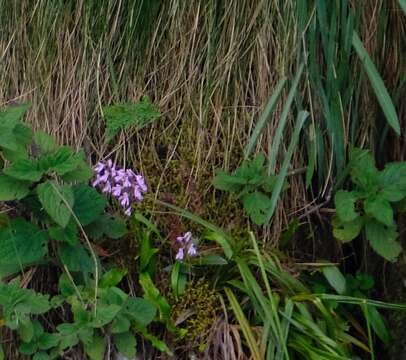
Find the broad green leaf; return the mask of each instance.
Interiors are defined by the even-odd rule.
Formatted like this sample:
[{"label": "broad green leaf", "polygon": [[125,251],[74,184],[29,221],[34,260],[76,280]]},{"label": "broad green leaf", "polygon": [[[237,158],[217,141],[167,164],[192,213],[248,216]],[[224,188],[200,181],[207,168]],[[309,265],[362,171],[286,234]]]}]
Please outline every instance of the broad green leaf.
[{"label": "broad green leaf", "polygon": [[131,333],[129,332],[125,332],[123,333],[118,333],[113,335],[113,340],[116,347],[120,354],[124,355],[128,358],[133,358],[136,354],[136,346],[137,344],[135,336]]},{"label": "broad green leaf", "polygon": [[68,297],[75,294],[75,289],[74,285],[65,272],[60,277],[58,283],[58,289],[61,295],[62,295],[67,298]]},{"label": "broad green leaf", "polygon": [[92,327],[100,328],[108,324],[113,321],[113,320],[117,315],[121,309],[121,306],[115,304],[112,304],[108,305],[98,305],[97,310],[95,318],[92,323]]},{"label": "broad green leaf", "polygon": [[73,210],[83,227],[96,220],[103,212],[107,204],[107,200],[106,197],[98,193],[97,190],[85,184],[73,186],[74,202]]},{"label": "broad green leaf", "polygon": [[85,182],[89,181],[92,176],[93,176],[93,172],[89,165],[83,160],[79,160],[77,165],[76,168],[71,171],[68,172],[61,176],[62,180],[66,182],[77,182],[75,183]]},{"label": "broad green leaf", "polygon": [[36,342],[34,341],[32,341],[28,343],[22,342],[18,348],[19,352],[25,355],[32,355],[38,350],[38,346]]},{"label": "broad green leaf", "polygon": [[30,106],[29,104],[23,104],[15,106],[10,106],[0,111],[0,147],[15,151],[18,151],[20,144],[18,136],[15,132],[16,127]]},{"label": "broad green leaf", "polygon": [[341,241],[346,242],[350,241],[356,238],[360,233],[363,226],[363,221],[362,217],[359,217],[354,220],[350,222],[341,222],[336,216],[332,221],[333,227],[333,233],[334,237]]},{"label": "broad green leaf", "polygon": [[[171,308],[166,299],[160,293],[152,281],[151,276],[147,273],[140,273],[139,277],[139,281],[144,291],[144,297],[148,302],[148,304],[144,302],[137,301],[134,305],[141,304],[144,306],[150,306],[152,303],[159,311],[161,320],[167,321],[170,320],[170,312]],[[130,312],[133,314],[137,314],[137,311],[131,310]],[[131,304],[132,306],[137,307]],[[131,301],[134,302],[134,300]]]},{"label": "broad green leaf", "polygon": [[366,213],[385,225],[390,226],[394,225],[393,210],[389,202],[380,196],[373,196],[366,199],[364,203],[364,209]]},{"label": "broad green leaf", "polygon": [[357,200],[356,195],[352,192],[345,191],[340,189],[335,195],[335,203],[337,215],[342,222],[349,222],[355,220],[359,215],[355,210],[355,204]]},{"label": "broad green leaf", "polygon": [[140,102],[129,104],[117,104],[103,107],[103,115],[106,121],[106,138],[108,142],[122,129],[132,128],[139,129],[158,119],[161,115],[157,107],[151,103],[147,97],[143,97]]},{"label": "broad green leaf", "polygon": [[131,324],[129,318],[128,319],[127,315],[121,315],[121,313],[117,315],[113,321],[111,327],[111,331],[113,334],[127,332],[130,328]]},{"label": "broad green leaf", "polygon": [[350,172],[352,181],[362,189],[360,190],[369,191],[373,191],[377,189],[379,184],[379,173],[375,165],[375,161],[372,155],[369,150],[367,150],[356,148],[352,148],[350,155]]},{"label": "broad green leaf", "polygon": [[335,289],[338,294],[344,294],[346,291],[346,280],[344,276],[339,269],[335,266],[322,266],[322,271],[325,277],[331,286]]},{"label": "broad green leaf", "polygon": [[103,337],[99,335],[95,335],[92,340],[92,341],[87,344],[85,344],[84,348],[86,353],[89,357],[92,360],[103,360],[106,346],[106,339]]},{"label": "broad green leaf", "polygon": [[47,350],[58,345],[59,341],[57,334],[44,332],[39,338],[38,341],[38,345],[41,350]]},{"label": "broad green leaf", "polygon": [[381,193],[384,198],[389,201],[393,202],[402,200],[406,195],[406,162],[394,162],[386,165],[383,171],[380,172],[379,177],[380,186],[382,187]]},{"label": "broad green leaf", "polygon": [[61,176],[76,169],[78,166],[80,161],[82,161],[81,154],[75,153],[73,149],[67,146],[62,146],[52,153],[46,154],[38,158],[38,168],[44,172],[50,173],[54,172]]},{"label": "broad green leaf", "polygon": [[[154,319],[156,315],[156,307],[148,300],[142,298],[132,297],[127,300],[125,307],[125,312],[127,313],[128,317],[134,320],[139,324],[143,326],[149,325]],[[155,299],[159,298],[155,295]],[[165,308],[164,312],[167,310]]]},{"label": "broad green leaf", "polygon": [[19,160],[14,163],[8,167],[4,170],[4,174],[19,180],[38,181],[40,180],[44,172],[39,168],[37,160],[22,159],[24,160]]},{"label": "broad green leaf", "polygon": [[73,206],[74,204],[74,196],[73,192],[71,188],[67,186],[59,186],[56,182],[48,180],[44,183],[38,185],[37,190],[38,196],[41,203],[46,211],[55,222],[62,227],[66,227],[70,220]]},{"label": "broad green leaf", "polygon": [[124,236],[128,233],[126,222],[122,218],[116,217],[112,217],[106,214],[105,213],[93,222],[86,226],[85,229],[86,233],[92,238],[96,240],[101,238],[105,236],[112,239],[118,239]]},{"label": "broad green leaf", "polygon": [[94,263],[91,258],[88,252],[80,242],[74,246],[72,246],[66,243],[62,243],[59,247],[58,253],[61,261],[70,271],[88,273],[92,273],[94,270]]},{"label": "broad green leaf", "polygon": [[37,353],[33,356],[33,360],[51,360],[51,357],[45,352],[42,351]]},{"label": "broad green leaf", "polygon": [[74,246],[79,242],[78,231],[76,224],[72,219],[65,228],[59,227],[61,226],[56,226],[50,227],[48,231],[51,238],[58,241],[66,242],[71,245]]},{"label": "broad green leaf", "polygon": [[228,173],[224,171],[217,171],[217,172],[212,182],[213,186],[217,189],[219,190],[232,192],[236,192],[240,191],[243,186],[247,183],[247,179],[239,177],[235,175],[231,175]]},{"label": "broad green leaf", "polygon": [[32,322],[29,320],[25,320],[27,321],[21,321],[19,326],[18,331],[20,337],[23,342],[28,343],[33,339],[34,334],[34,330]]},{"label": "broad green leaf", "polygon": [[17,272],[22,270],[26,267],[41,261],[47,253],[48,249],[47,250],[48,237],[46,231],[42,230],[35,225],[22,219],[16,219],[11,221],[9,227],[3,228],[0,229],[0,278]]},{"label": "broad green leaf", "polygon": [[50,153],[54,151],[58,148],[58,146],[53,137],[48,134],[40,130],[35,132],[34,137],[34,141],[35,143],[43,154]]},{"label": "broad green leaf", "polygon": [[27,196],[30,191],[31,182],[19,180],[13,178],[3,174],[0,174],[0,201],[6,201],[19,200]]},{"label": "broad green leaf", "polygon": [[400,129],[399,120],[394,106],[391,98],[385,86],[385,85],[368,53],[358,35],[356,31],[353,31],[352,44],[355,50],[363,65],[379,103],[383,112],[384,113],[389,125],[390,125],[398,136],[401,132]]},{"label": "broad green leaf", "polygon": [[127,270],[126,270],[114,268],[103,274],[103,275],[98,285],[102,288],[110,287],[118,285],[127,273]]},{"label": "broad green leaf", "polygon": [[366,236],[369,241],[371,246],[374,250],[377,253],[389,261],[395,261],[398,256],[401,252],[402,248],[400,244],[397,240],[398,234],[394,227],[387,227],[375,221],[368,221],[366,224]]},{"label": "broad green leaf", "polygon": [[12,162],[15,162],[24,159],[28,159],[28,154],[27,145],[31,143],[32,139],[32,130],[28,126],[21,124],[17,124],[13,130],[13,136],[16,142],[16,145],[13,150],[5,148],[3,150],[3,154],[6,159]]},{"label": "broad green leaf", "polygon": [[262,225],[266,223],[267,219],[267,213],[271,205],[270,198],[262,192],[257,191],[246,195],[242,198],[244,208],[247,213],[250,217],[253,222],[258,225]]}]

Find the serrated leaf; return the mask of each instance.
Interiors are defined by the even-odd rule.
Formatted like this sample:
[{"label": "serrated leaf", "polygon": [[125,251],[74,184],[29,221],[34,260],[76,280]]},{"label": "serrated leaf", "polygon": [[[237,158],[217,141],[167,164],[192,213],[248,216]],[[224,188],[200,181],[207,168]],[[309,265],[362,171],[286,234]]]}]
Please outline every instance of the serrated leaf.
[{"label": "serrated leaf", "polygon": [[136,354],[136,346],[137,344],[135,336],[132,333],[128,332],[123,333],[114,334],[113,336],[113,340],[116,347],[119,352],[120,353],[128,358],[133,358]]},{"label": "serrated leaf", "polygon": [[46,153],[50,153],[54,151],[58,148],[58,146],[53,137],[46,133],[42,131],[36,131],[34,135],[34,141],[36,145],[40,148],[41,153],[46,154]]},{"label": "serrated leaf", "polygon": [[113,320],[117,315],[121,309],[121,306],[115,304],[111,304],[109,305],[101,305],[97,307],[97,311],[96,316],[92,324],[93,327],[102,327],[108,324],[113,321]]},{"label": "serrated leaf", "polygon": [[134,128],[139,129],[158,119],[161,115],[157,107],[151,103],[147,97],[143,97],[139,102],[128,104],[117,104],[103,107],[103,115],[106,121],[106,137],[109,142],[121,129]]},{"label": "serrated leaf", "polygon": [[47,181],[37,186],[37,191],[39,199],[41,203],[46,211],[55,222],[62,227],[66,227],[70,220],[73,206],[74,204],[74,196],[73,192],[71,188],[67,186],[59,186],[56,182],[52,181]]},{"label": "serrated leaf", "polygon": [[380,196],[373,196],[366,199],[364,203],[364,209],[366,213],[385,225],[390,226],[394,225],[393,214],[393,210],[389,202]]},{"label": "serrated leaf", "polygon": [[86,226],[85,230],[88,235],[92,238],[97,240],[104,236],[113,239],[119,239],[128,233],[126,222],[122,218],[116,217],[112,217],[106,214],[104,214],[98,218],[93,222]]},{"label": "serrated leaf", "polygon": [[129,330],[131,325],[130,321],[126,316],[118,314],[116,317],[113,321],[111,328],[111,332],[114,334],[118,333],[122,333],[127,331]]},{"label": "serrated leaf", "polygon": [[406,162],[394,162],[386,165],[383,171],[380,172],[379,177],[380,184],[382,188],[381,193],[383,198],[389,201],[393,202],[402,200],[406,194]]},{"label": "serrated leaf", "polygon": [[379,173],[375,165],[375,161],[372,155],[369,150],[367,150],[356,148],[352,148],[350,155],[350,172],[352,181],[359,186],[365,191],[373,191],[378,188],[379,184]]},{"label": "serrated leaf", "polygon": [[73,149],[67,146],[62,146],[52,153],[46,154],[38,158],[38,166],[44,173],[47,172],[47,173],[54,172],[61,176],[76,169],[82,159],[79,154],[75,153]]},{"label": "serrated leaf", "polygon": [[94,271],[94,263],[86,249],[79,243],[74,246],[64,243],[60,245],[58,253],[62,263],[71,271],[77,272],[90,273]]},{"label": "serrated leaf", "polygon": [[19,180],[35,181],[39,181],[43,175],[43,171],[39,169],[37,161],[28,159],[23,159],[15,162],[4,170],[4,174]]},{"label": "serrated leaf", "polygon": [[342,222],[349,222],[355,220],[359,215],[355,210],[355,204],[357,200],[357,197],[355,193],[342,190],[339,190],[335,195],[335,203],[337,215]]},{"label": "serrated leaf", "polygon": [[334,237],[341,241],[346,242],[350,241],[356,238],[360,233],[363,226],[363,221],[362,217],[359,217],[354,220],[350,222],[343,222],[338,219],[338,217],[334,217],[332,222],[333,226],[333,233]]},{"label": "serrated leaf", "polygon": [[[143,326],[147,326],[152,322],[156,315],[156,307],[149,301],[145,299],[141,298],[132,297],[127,300],[127,302],[125,306],[125,310],[129,317],[134,320],[139,324]],[[164,312],[166,312],[166,303],[165,308]],[[157,300],[158,296],[155,297]]]},{"label": "serrated leaf", "polygon": [[30,106],[29,104],[23,104],[15,106],[10,106],[0,111],[0,147],[2,147],[13,151],[17,151],[21,145],[17,136],[19,135],[14,132],[17,125],[20,124],[20,121]]},{"label": "serrated leaf", "polygon": [[47,247],[48,239],[47,233],[31,223],[29,223],[22,219],[11,220],[9,227],[0,229],[0,278],[17,272],[24,269],[25,267],[41,261],[48,251]]},{"label": "serrated leaf", "polygon": [[92,360],[103,360],[104,355],[106,346],[106,341],[104,337],[97,335],[93,337],[92,341],[87,344],[85,344],[84,348],[86,353],[89,357]]},{"label": "serrated leaf", "polygon": [[15,179],[3,174],[0,174],[0,201],[6,201],[19,200],[23,198],[29,194],[31,182],[18,180]]},{"label": "serrated leaf", "polygon": [[98,193],[96,189],[84,184],[73,186],[74,201],[74,205],[73,209],[75,214],[79,220],[82,226],[86,226],[96,220],[103,212],[107,204],[107,200],[106,197]]},{"label": "serrated leaf", "polygon": [[346,291],[346,280],[344,276],[339,269],[335,266],[323,266],[322,269],[323,274],[329,283],[335,290],[338,294],[343,295]]},{"label": "serrated leaf", "polygon": [[85,182],[89,181],[92,176],[93,176],[93,172],[89,165],[83,160],[79,160],[77,165],[76,168],[71,171],[67,172],[63,175],[60,177],[66,182],[77,182],[75,183]]},{"label": "serrated leaf", "polygon": [[271,205],[270,198],[262,192],[257,191],[252,193],[248,194],[243,197],[243,205],[245,210],[250,217],[253,222],[258,225],[263,225],[267,220],[267,213]]},{"label": "serrated leaf", "polygon": [[366,224],[366,236],[369,241],[371,246],[374,250],[377,253],[389,261],[395,261],[398,256],[402,250],[400,243],[396,241],[398,234],[394,227],[388,227],[375,221],[368,221]]},{"label": "serrated leaf", "polygon": [[212,182],[213,185],[216,189],[224,191],[235,192],[239,192],[244,185],[246,184],[246,180],[243,178],[234,175],[230,175],[230,174],[224,171],[217,171],[217,173]]},{"label": "serrated leaf", "polygon": [[71,220],[65,228],[59,227],[61,226],[56,226],[50,227],[48,231],[51,238],[58,241],[66,242],[71,245],[73,246],[77,244],[79,240],[77,232],[78,232],[78,229],[75,222]]}]

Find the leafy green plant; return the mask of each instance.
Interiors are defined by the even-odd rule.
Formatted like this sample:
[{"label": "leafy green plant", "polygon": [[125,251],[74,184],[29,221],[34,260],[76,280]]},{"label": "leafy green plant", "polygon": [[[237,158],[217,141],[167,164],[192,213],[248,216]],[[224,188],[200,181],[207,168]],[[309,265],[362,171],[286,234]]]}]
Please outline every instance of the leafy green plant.
[{"label": "leafy green plant", "polygon": [[376,168],[374,159],[369,151],[356,148],[352,150],[349,166],[350,176],[355,189],[351,191],[339,190],[335,195],[336,215],[333,220],[333,233],[336,238],[344,242],[352,241],[364,230],[366,237],[374,251],[389,261],[395,261],[401,250],[401,246],[397,240],[398,234],[394,214],[395,210],[394,205],[406,197],[406,162],[388,163],[381,172]]},{"label": "leafy green plant", "polygon": [[[212,183],[216,189],[236,193],[243,205],[245,210],[255,224],[262,225],[266,223],[267,219],[267,212],[271,204],[270,195],[275,185],[276,179],[276,175],[268,175],[265,163],[265,157],[261,152],[252,160],[246,160],[236,171],[231,174],[224,171],[218,171]],[[288,186],[285,183],[285,188]]]},{"label": "leafy green plant", "polygon": [[[87,184],[93,172],[86,163],[83,151],[76,152],[70,147],[57,145],[51,137],[42,132],[33,133],[21,120],[29,106],[22,105],[8,108],[0,112],[0,125],[4,128],[0,135],[0,154],[5,159],[4,168],[0,173],[0,201],[16,208],[12,218],[3,214],[0,226],[0,280],[13,275],[30,266],[40,264],[59,264],[64,271],[59,282],[60,294],[52,298],[19,287],[19,283],[0,284],[0,304],[6,326],[18,332],[21,342],[19,351],[36,359],[55,359],[64,352],[80,343],[91,360],[99,360],[103,358],[109,337],[119,353],[132,358],[136,353],[136,334],[143,336],[161,351],[172,354],[167,345],[149,332],[147,326],[155,319],[157,310],[161,310],[161,302],[156,301],[153,284],[145,282],[145,298],[132,297],[117,287],[127,271],[113,269],[103,274],[101,261],[93,250],[93,243],[105,238],[116,239],[128,234],[126,221],[107,212],[108,199]],[[62,306],[72,314],[73,322],[56,325],[56,332],[47,333],[38,316]]]},{"label": "leafy green plant", "polygon": [[106,137],[107,141],[112,140],[115,135],[121,130],[130,129],[128,128],[140,129],[158,119],[161,115],[157,107],[151,103],[148,97],[144,96],[141,100],[135,103],[123,104],[116,104],[103,107],[103,115],[106,121]]}]

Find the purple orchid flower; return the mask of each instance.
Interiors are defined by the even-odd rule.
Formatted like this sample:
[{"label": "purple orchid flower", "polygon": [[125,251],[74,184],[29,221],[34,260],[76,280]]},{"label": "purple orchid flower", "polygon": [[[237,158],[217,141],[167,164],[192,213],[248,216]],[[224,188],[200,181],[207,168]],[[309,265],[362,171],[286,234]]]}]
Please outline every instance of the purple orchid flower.
[{"label": "purple orchid flower", "polygon": [[147,190],[144,177],[142,175],[136,174],[133,170],[121,168],[116,168],[116,166],[110,158],[106,162],[98,162],[94,168],[96,177],[92,184],[93,187],[99,187],[103,193],[111,195],[117,199],[127,216],[131,216],[132,212],[132,205],[136,202],[140,202],[142,201]]}]

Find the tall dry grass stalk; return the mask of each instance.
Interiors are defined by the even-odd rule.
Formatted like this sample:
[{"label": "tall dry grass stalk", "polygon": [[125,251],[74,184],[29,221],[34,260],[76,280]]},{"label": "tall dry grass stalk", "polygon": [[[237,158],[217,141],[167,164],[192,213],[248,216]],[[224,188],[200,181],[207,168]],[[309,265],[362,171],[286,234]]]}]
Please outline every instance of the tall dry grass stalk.
[{"label": "tall dry grass stalk", "polygon": [[[152,1],[66,1],[34,0],[16,1],[0,0],[0,105],[29,100],[33,106],[28,118],[34,127],[43,129],[57,136],[60,142],[82,146],[96,158],[111,154],[144,172],[156,193],[174,193],[178,203],[230,227],[241,224],[241,216],[231,219],[229,198],[215,199],[210,183],[215,167],[233,169],[242,157],[242,151],[264,106],[278,81],[285,76],[291,79],[297,67],[298,56],[314,13],[314,1],[306,1],[308,10],[303,21],[298,15],[298,3],[291,0],[282,2],[261,0]],[[361,21],[361,34],[395,96],[404,85],[404,37],[405,23],[395,1],[374,0],[363,7],[352,1]],[[164,115],[158,123],[137,133],[127,132],[111,145],[106,145],[103,139],[102,105],[136,100],[145,94],[158,104]],[[272,227],[264,232],[264,239],[277,241],[277,236],[291,218],[309,210],[309,204],[325,199],[327,190],[331,185],[331,144],[325,140],[326,175],[319,189],[307,190],[301,176],[290,177],[290,187],[276,211]],[[363,91],[369,86],[364,76],[360,81],[349,104],[360,108],[356,141],[360,144],[372,144],[378,147],[374,120],[377,110],[376,101],[370,91]],[[305,78],[302,85],[302,107],[311,111],[312,121],[325,137],[317,96]],[[285,92],[256,148],[266,152],[277,126]],[[303,168],[308,160],[306,143],[302,141],[292,163],[292,169]],[[395,141],[392,146],[395,158],[404,153],[405,141]],[[290,115],[283,147],[286,151],[295,118]],[[343,109],[344,120],[350,117],[350,109]],[[404,118],[404,105],[399,105],[399,114]],[[360,72],[356,66],[348,71]],[[283,158],[282,150],[278,164]]]}]

